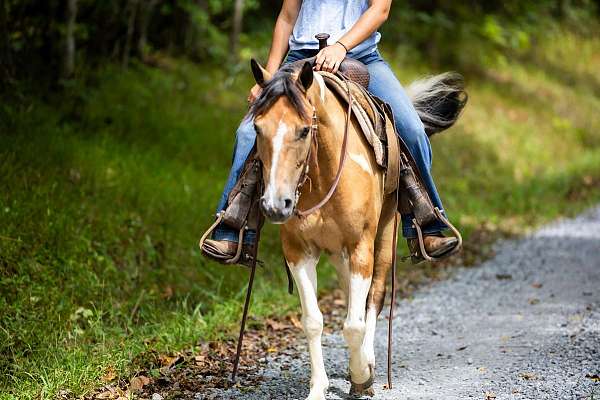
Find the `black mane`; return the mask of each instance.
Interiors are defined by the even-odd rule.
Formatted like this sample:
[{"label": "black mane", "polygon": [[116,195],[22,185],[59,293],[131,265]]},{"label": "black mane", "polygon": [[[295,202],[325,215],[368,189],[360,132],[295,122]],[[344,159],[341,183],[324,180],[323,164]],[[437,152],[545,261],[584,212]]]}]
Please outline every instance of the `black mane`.
[{"label": "black mane", "polygon": [[265,85],[260,95],[251,106],[249,112],[252,117],[258,116],[266,112],[276,101],[280,97],[285,95],[288,99],[294,108],[299,114],[302,119],[309,119],[305,105],[305,94],[297,80],[295,73],[299,70],[299,66],[293,63],[282,66]]}]

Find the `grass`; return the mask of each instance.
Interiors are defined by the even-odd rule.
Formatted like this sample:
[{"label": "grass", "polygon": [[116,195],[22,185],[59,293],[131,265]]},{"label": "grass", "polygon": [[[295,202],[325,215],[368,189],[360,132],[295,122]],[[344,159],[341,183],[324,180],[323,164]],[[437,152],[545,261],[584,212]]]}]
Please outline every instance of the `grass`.
[{"label": "grass", "polygon": [[[247,273],[243,269],[220,267],[201,258],[195,243],[206,228],[228,172],[234,130],[245,109],[245,93],[251,83],[248,71],[230,77],[216,69],[172,59],[168,68],[156,69],[138,65],[125,72],[112,65],[85,75],[89,80],[72,83],[61,96],[29,100],[19,105],[3,103],[0,146],[0,398],[52,398],[62,391],[82,396],[113,375],[124,376],[156,361],[156,354],[194,346],[201,342],[232,336],[238,321]],[[530,56],[488,66],[484,75],[467,76],[471,102],[457,128],[434,139],[434,174],[449,214],[467,235],[480,228],[518,232],[560,216],[571,215],[600,200],[600,79],[596,73],[600,65],[600,39],[583,39],[565,32],[545,39]],[[252,308],[253,324],[270,315],[279,315],[299,307],[296,298],[287,295],[276,229],[268,226],[260,249],[267,266],[260,270]],[[429,72],[426,66],[407,64],[406,59],[390,59],[403,83]],[[326,267],[322,273],[324,288],[332,285],[331,275]]]}]

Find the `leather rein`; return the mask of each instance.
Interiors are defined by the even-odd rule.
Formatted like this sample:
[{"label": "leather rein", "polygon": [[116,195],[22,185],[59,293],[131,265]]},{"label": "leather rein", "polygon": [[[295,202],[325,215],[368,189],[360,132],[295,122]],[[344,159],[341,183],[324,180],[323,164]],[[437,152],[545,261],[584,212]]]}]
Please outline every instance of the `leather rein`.
[{"label": "leather rein", "polygon": [[[298,200],[300,196],[300,190],[309,178],[308,174],[309,170],[310,159],[312,151],[312,144],[310,147],[303,165],[303,171],[298,183],[296,190],[296,207],[294,211],[295,215],[301,218],[308,216],[321,208],[331,199],[339,183],[347,156],[347,150],[349,127],[351,120],[353,99],[347,79],[342,74],[338,74],[345,83],[348,96],[348,105],[346,115],[346,119],[342,144],[340,158],[336,175],[332,184],[328,191],[322,200],[312,207],[306,210],[300,210],[297,206]],[[314,105],[310,131],[311,141],[318,144],[318,119]]]}]

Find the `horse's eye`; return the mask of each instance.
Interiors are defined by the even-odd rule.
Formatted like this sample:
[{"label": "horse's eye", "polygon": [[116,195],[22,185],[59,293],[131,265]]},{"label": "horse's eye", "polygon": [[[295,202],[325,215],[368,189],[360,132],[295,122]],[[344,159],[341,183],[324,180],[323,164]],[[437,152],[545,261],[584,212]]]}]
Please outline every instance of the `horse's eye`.
[{"label": "horse's eye", "polygon": [[299,138],[302,139],[306,138],[310,131],[310,128],[308,127],[304,127],[300,130],[299,134]]}]

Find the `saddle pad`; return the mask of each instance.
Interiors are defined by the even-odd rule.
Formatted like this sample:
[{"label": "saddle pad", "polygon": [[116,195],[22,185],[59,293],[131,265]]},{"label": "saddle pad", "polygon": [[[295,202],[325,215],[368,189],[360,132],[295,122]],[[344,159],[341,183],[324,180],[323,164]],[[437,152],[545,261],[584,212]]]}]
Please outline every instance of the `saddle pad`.
[{"label": "saddle pad", "polygon": [[347,103],[349,101],[348,94],[348,88],[353,99],[352,110],[366,140],[373,150],[377,165],[386,170],[385,183],[385,193],[389,194],[397,190],[400,158],[398,138],[393,121],[393,117],[389,108],[385,103],[371,94],[363,87],[353,81],[345,81],[331,73],[322,71],[318,72],[323,78],[327,87]]}]

